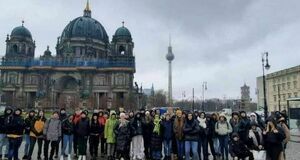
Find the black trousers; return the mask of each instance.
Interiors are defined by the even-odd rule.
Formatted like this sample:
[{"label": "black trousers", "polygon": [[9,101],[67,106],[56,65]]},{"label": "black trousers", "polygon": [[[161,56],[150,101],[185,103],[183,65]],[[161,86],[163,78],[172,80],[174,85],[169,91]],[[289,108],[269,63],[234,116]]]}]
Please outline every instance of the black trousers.
[{"label": "black trousers", "polygon": [[74,134],[73,139],[73,146],[74,154],[77,155],[78,155],[78,135],[76,134]]},{"label": "black trousers", "polygon": [[41,157],[42,147],[44,139],[42,138],[30,137],[30,143],[29,156],[28,154],[30,160],[33,153],[36,142],[37,140],[38,146],[38,152],[37,156],[38,158]]},{"label": "black trousers", "polygon": [[53,141],[45,140],[44,149],[44,154],[45,160],[48,160],[48,155],[49,145],[51,141],[51,146],[50,155],[49,159],[53,159],[54,153],[59,146],[59,145],[58,141]]},{"label": "black trousers", "polygon": [[100,140],[100,136],[98,135],[90,135],[89,140],[89,146],[90,154],[93,158],[94,156],[97,157],[98,155],[98,148]]},{"label": "black trousers", "polygon": [[106,140],[103,135],[101,138],[101,154],[106,154],[107,148]]},{"label": "black trousers", "polygon": [[212,156],[215,158],[216,156],[216,154],[214,146],[213,139],[210,137],[208,137],[208,142]]}]

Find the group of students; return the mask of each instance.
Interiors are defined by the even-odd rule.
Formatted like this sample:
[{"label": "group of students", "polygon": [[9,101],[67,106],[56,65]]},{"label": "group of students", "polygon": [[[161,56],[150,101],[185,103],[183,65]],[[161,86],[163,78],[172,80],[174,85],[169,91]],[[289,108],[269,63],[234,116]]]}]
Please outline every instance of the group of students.
[{"label": "group of students", "polygon": [[[25,142],[23,159],[31,160],[36,158],[32,156],[37,141],[37,159],[41,160],[43,150],[44,160],[52,160],[56,158],[72,160],[71,159],[87,160],[87,149],[89,149],[91,160],[96,160],[99,156],[104,157],[109,160],[121,159],[128,160],[159,160],[163,158],[166,160],[176,159],[181,160],[208,160],[210,155],[215,159],[228,160],[229,154],[236,160],[247,158],[250,160],[254,159],[252,151],[266,151],[267,155],[270,160],[277,160],[284,157],[284,150],[289,139],[289,129],[287,123],[287,117],[285,113],[277,112],[264,121],[255,113],[251,113],[249,117],[244,111],[233,113],[231,118],[228,122],[226,115],[217,113],[207,114],[204,112],[195,112],[183,111],[179,109],[175,111],[170,107],[166,113],[161,114],[159,110],[146,110],[142,109],[135,112],[121,112],[97,110],[93,112],[90,118],[87,110],[77,109],[74,114],[67,115],[65,109],[53,112],[50,118],[46,118],[44,112],[40,110],[36,112],[33,110],[29,112],[25,119],[22,118],[22,109],[16,109],[6,108],[4,114],[0,116],[0,147],[1,157],[18,160],[18,152],[23,139]],[[6,146],[5,154],[2,156],[2,149]],[[101,154],[97,153],[100,144]],[[49,156],[49,144],[51,147]]]}]

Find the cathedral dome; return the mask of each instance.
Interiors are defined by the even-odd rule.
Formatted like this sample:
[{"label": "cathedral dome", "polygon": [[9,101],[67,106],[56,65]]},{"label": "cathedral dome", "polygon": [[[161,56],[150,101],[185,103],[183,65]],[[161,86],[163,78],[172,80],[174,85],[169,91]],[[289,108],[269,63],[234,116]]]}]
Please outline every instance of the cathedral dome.
[{"label": "cathedral dome", "polygon": [[32,36],[30,32],[27,28],[22,25],[23,26],[19,26],[13,29],[11,33],[11,37],[24,37],[32,39]]},{"label": "cathedral dome", "polygon": [[73,38],[87,38],[94,39],[107,43],[109,42],[109,39],[106,31],[102,25],[96,20],[92,18],[91,17],[91,12],[88,5],[84,11],[84,16],[83,16],[76,18],[69,23],[65,28],[63,31],[61,36],[61,40]]},{"label": "cathedral dome", "polygon": [[124,22],[122,22],[123,24],[123,26],[118,28],[115,33],[113,37],[113,41],[120,40],[129,40],[131,41],[132,39],[130,31],[124,26]]}]

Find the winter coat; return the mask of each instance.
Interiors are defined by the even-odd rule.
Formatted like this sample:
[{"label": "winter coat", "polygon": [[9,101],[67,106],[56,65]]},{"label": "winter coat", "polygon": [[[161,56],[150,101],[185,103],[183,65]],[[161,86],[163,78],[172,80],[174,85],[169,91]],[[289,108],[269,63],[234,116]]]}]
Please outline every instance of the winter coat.
[{"label": "winter coat", "polygon": [[193,119],[190,121],[186,121],[183,128],[184,138],[185,141],[198,141],[199,139],[199,134],[200,128],[198,123],[197,120]]},{"label": "winter coat", "polygon": [[250,125],[250,121],[246,116],[245,118],[241,118],[238,126],[238,133],[240,137],[240,138],[243,142],[247,142],[248,138],[249,130],[251,126]]},{"label": "winter coat", "polygon": [[143,137],[146,145],[150,145],[151,139],[148,137],[151,137],[153,129],[154,129],[153,121],[152,119],[148,121],[145,121],[143,124]]},{"label": "winter coat", "polygon": [[61,121],[61,122],[67,119],[68,117],[66,113],[62,114],[60,114],[59,118]]},{"label": "winter coat", "polygon": [[142,120],[137,118],[136,116],[130,123],[131,131],[131,136],[133,137],[139,135],[143,135],[143,131],[144,125]]},{"label": "winter coat", "polygon": [[30,133],[30,129],[34,120],[34,116],[28,116],[25,120],[25,129],[24,134],[29,135]]},{"label": "winter coat", "polygon": [[38,138],[42,138],[43,136],[43,132],[44,126],[46,122],[47,121],[45,117],[41,117],[37,116],[38,117],[35,117],[32,123],[32,125],[30,129],[30,136],[33,137]]},{"label": "winter coat", "polygon": [[52,119],[47,120],[44,126],[43,133],[45,136],[46,134],[46,139],[50,141],[58,141],[61,137],[62,136],[61,131],[61,121],[58,119],[50,118]]},{"label": "winter coat", "polygon": [[160,151],[162,150],[162,139],[161,135],[160,135],[157,133],[153,132],[151,136],[151,150]]},{"label": "winter coat", "polygon": [[218,135],[223,136],[228,135],[232,132],[232,128],[230,124],[226,121],[223,122],[219,121],[217,122],[216,122],[215,126],[215,130],[217,134]]},{"label": "winter coat", "polygon": [[250,151],[245,144],[246,143],[241,142],[243,141],[237,140],[239,141],[234,141],[232,140],[229,145],[229,152],[232,157],[246,157],[247,153],[251,152]]},{"label": "winter coat", "polygon": [[197,120],[199,124],[200,128],[199,135],[201,138],[206,138],[208,136],[209,132],[208,123],[206,119],[207,118],[202,118],[198,117]]},{"label": "winter coat", "polygon": [[262,146],[264,145],[264,141],[262,133],[262,131],[258,126],[255,131],[251,129],[249,132],[249,148],[253,150],[260,150],[259,147],[259,145],[263,145]]},{"label": "winter coat", "polygon": [[88,117],[84,118],[81,118],[75,126],[75,129],[76,135],[84,137],[87,137],[89,135],[90,129],[90,122]]},{"label": "winter coat", "polygon": [[279,145],[282,146],[282,143],[283,141],[286,137],[282,128],[281,127],[277,127],[278,133],[271,132],[267,132],[264,136],[265,146],[266,148],[271,147],[275,145]]},{"label": "winter coat", "polygon": [[90,135],[99,136],[101,132],[102,134],[103,130],[102,132],[103,128],[104,127],[100,127],[102,126],[100,125],[98,120],[94,121],[94,120],[91,121],[90,130]]},{"label": "winter coat", "polygon": [[108,143],[115,144],[116,142],[116,137],[114,131],[114,129],[117,123],[117,120],[115,119],[109,118],[106,122],[104,132],[104,137],[106,138],[106,142]]},{"label": "winter coat", "polygon": [[62,134],[66,135],[70,135],[74,134],[74,124],[73,123],[68,120],[70,119],[66,119],[62,121]]},{"label": "winter coat", "polygon": [[[1,123],[0,128],[0,134],[6,134],[6,125],[5,125],[7,117],[11,115],[13,111],[11,110],[13,109],[7,108],[6,108],[3,115],[0,116],[0,125]],[[10,111],[10,114],[8,114],[8,111]]]},{"label": "winter coat", "polygon": [[216,138],[217,134],[215,130],[215,125],[217,121],[216,121],[212,119],[211,119],[207,121],[208,133],[207,137],[210,139],[215,138]]},{"label": "winter coat", "polygon": [[114,131],[114,132],[116,136],[116,150],[119,151],[128,151],[130,146],[130,132],[129,121],[126,120],[124,124],[122,126],[120,122],[120,120],[116,125]]},{"label": "winter coat", "polygon": [[23,135],[25,127],[25,123],[23,119],[20,115],[14,115],[16,114],[12,115],[11,115],[6,118],[5,123],[7,131],[7,136],[12,138],[21,137]]},{"label": "winter coat", "polygon": [[171,120],[165,121],[167,120],[161,122],[161,132],[163,140],[172,140],[173,134],[173,124]]},{"label": "winter coat", "polygon": [[181,118],[177,117],[176,117],[173,124],[173,130],[176,140],[183,140],[184,138],[183,130],[185,122],[185,120],[182,116]]},{"label": "winter coat", "polygon": [[229,122],[232,128],[233,132],[234,133],[238,133],[239,124],[239,120],[237,119],[231,118]]}]

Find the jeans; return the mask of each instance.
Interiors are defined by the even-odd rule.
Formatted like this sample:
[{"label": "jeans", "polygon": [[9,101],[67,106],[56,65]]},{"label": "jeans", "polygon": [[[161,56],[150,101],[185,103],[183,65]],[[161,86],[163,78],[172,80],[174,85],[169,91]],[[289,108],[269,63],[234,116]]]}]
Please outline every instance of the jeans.
[{"label": "jeans", "polygon": [[151,151],[152,155],[152,159],[155,160],[160,160],[161,158],[161,150],[153,150]]},{"label": "jeans", "polygon": [[107,156],[113,156],[114,154],[115,148],[115,144],[111,143],[107,143]]},{"label": "jeans", "polygon": [[165,156],[171,156],[172,150],[172,140],[164,140],[163,143],[164,148],[164,152]]},{"label": "jeans", "polygon": [[7,134],[0,134],[0,154],[1,156],[3,152],[1,151],[3,151],[3,147],[5,147],[4,154],[7,155],[8,153],[9,146],[8,139],[6,135]]},{"label": "jeans", "polygon": [[199,159],[201,159],[201,149],[202,147],[203,154],[203,158],[204,160],[208,160],[208,144],[207,137],[205,136],[200,136],[198,143],[198,147]]},{"label": "jeans", "polygon": [[66,150],[68,146],[67,155],[71,154],[72,150],[73,139],[73,135],[68,135],[64,134],[63,137],[63,142],[62,140],[63,147],[61,152],[61,156],[62,155],[66,154]]},{"label": "jeans", "polygon": [[191,149],[193,154],[192,160],[199,160],[198,149],[198,142],[196,141],[185,141],[185,160],[190,160],[190,154],[191,152],[190,153]]},{"label": "jeans", "polygon": [[[224,159],[228,160],[228,150],[229,136],[227,135],[223,136],[219,136],[220,147],[222,159],[226,158]],[[224,155],[225,153],[225,157]]]},{"label": "jeans", "polygon": [[10,160],[15,159],[13,160],[18,160],[18,152],[19,148],[21,145],[22,141],[22,137],[17,137],[19,138],[11,138],[7,139],[9,140],[9,146],[8,159]]},{"label": "jeans", "polygon": [[24,155],[27,155],[28,156],[30,148],[30,136],[26,134],[24,134],[24,137],[23,137],[25,141],[24,151]]},{"label": "jeans", "polygon": [[178,140],[176,140],[178,153],[178,158],[179,160],[183,160],[184,151],[185,151],[184,141]]},{"label": "jeans", "polygon": [[30,137],[30,147],[28,156],[30,159],[32,155],[34,150],[34,146],[35,146],[37,140],[38,146],[38,152],[37,157],[39,158],[41,157],[42,147],[44,139],[42,138]]},{"label": "jeans", "polygon": [[213,138],[212,141],[213,139],[213,144],[215,152],[216,155],[220,155],[221,154],[220,151],[220,143],[218,138]]}]

